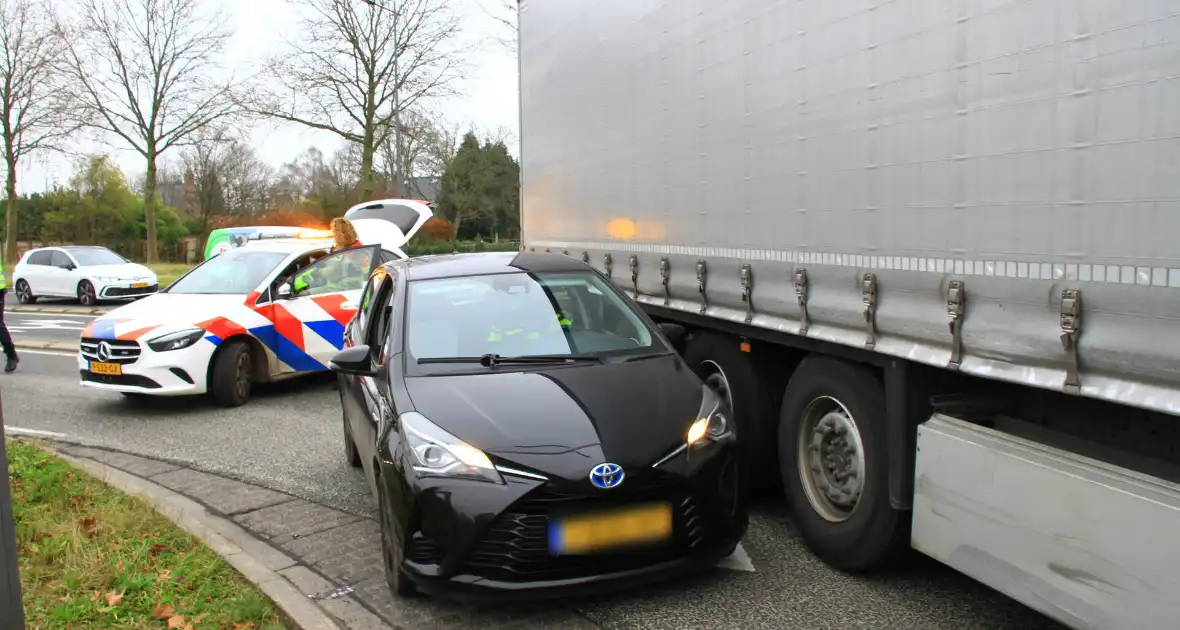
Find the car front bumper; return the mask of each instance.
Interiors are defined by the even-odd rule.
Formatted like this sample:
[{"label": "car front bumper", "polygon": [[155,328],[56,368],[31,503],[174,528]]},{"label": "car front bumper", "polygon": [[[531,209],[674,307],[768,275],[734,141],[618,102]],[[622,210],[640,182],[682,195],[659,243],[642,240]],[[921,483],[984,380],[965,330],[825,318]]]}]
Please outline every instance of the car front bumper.
[{"label": "car front bumper", "polygon": [[[740,464],[736,449],[731,444],[694,468],[690,476],[654,468],[628,470],[625,486],[601,492],[588,484],[561,480],[541,481],[505,475],[504,486],[468,481],[433,481],[426,486],[410,479],[412,498],[400,511],[403,531],[404,573],[424,591],[469,599],[546,599],[609,592],[661,581],[712,566],[733,552],[745,533],[748,519],[746,501],[739,478]],[[670,503],[673,509],[673,539],[656,548],[636,547],[584,556],[552,555],[548,546],[549,518],[556,512],[604,510],[658,501]]]},{"label": "car front bumper", "polygon": [[[116,281],[107,283],[99,283],[96,287],[96,294],[99,299],[108,300],[125,300],[139,298],[154,294],[159,291],[158,282],[152,281],[146,282]],[[137,288],[136,284],[146,284]]]},{"label": "car front bumper", "polygon": [[[83,338],[77,357],[81,383],[85,387],[105,391],[144,394],[158,396],[172,396],[202,394],[207,391],[207,376],[209,362],[217,346],[202,338],[190,347],[164,352],[153,351],[144,341],[107,340]],[[98,363],[119,363],[119,374],[102,374],[91,370],[91,361]],[[98,343],[104,341],[108,343],[113,355],[107,362],[100,361],[96,350]]]}]

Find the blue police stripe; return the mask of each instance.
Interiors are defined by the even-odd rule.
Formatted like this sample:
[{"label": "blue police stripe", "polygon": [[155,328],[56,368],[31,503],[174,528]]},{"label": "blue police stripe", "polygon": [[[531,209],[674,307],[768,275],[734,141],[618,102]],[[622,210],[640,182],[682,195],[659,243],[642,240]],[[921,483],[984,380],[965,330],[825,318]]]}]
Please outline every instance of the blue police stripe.
[{"label": "blue police stripe", "polygon": [[219,337],[211,334],[204,337],[204,339],[210,342],[215,346],[219,346],[223,340]]},{"label": "blue police stripe", "polygon": [[101,318],[93,320],[92,333],[92,338],[105,339],[110,339],[112,340],[116,338],[115,330],[116,322],[112,319],[105,319]]},{"label": "blue police stripe", "polygon": [[345,327],[332,318],[327,320],[308,322],[303,323],[316,334],[330,343],[338,350],[343,348],[343,336]]},{"label": "blue police stripe", "polygon": [[317,361],[299,347],[276,332],[273,325],[268,325],[250,329],[249,332],[261,341],[284,363],[296,371],[321,371],[329,369]]}]

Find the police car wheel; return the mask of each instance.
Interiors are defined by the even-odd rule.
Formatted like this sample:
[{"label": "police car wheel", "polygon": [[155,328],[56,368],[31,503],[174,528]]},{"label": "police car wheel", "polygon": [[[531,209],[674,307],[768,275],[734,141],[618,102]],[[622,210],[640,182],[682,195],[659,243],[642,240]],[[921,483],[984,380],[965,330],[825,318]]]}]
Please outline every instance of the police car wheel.
[{"label": "police car wheel", "polygon": [[227,407],[237,407],[248,401],[252,392],[253,382],[253,364],[250,347],[245,342],[237,342],[222,348],[215,357],[210,377],[210,393],[217,404]]}]

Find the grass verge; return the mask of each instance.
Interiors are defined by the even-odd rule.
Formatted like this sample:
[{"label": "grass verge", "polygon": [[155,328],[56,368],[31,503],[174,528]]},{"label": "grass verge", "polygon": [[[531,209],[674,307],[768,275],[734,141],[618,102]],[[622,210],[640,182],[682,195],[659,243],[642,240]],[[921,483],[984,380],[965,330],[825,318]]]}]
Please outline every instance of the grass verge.
[{"label": "grass verge", "polygon": [[115,628],[232,629],[277,630],[285,628],[272,602],[215,553],[139,499],[116,490],[35,445],[18,439],[7,441],[22,590],[28,628],[33,629]]},{"label": "grass verge", "polygon": [[153,263],[146,265],[157,275],[160,288],[164,288],[176,280],[193,266],[182,263]]}]

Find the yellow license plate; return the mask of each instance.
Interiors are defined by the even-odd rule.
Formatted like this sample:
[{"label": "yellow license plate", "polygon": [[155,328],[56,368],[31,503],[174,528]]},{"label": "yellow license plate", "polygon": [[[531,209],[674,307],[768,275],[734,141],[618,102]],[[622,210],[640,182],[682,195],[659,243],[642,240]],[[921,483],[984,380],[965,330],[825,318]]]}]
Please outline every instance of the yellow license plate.
[{"label": "yellow license plate", "polygon": [[136,289],[141,288],[145,288],[149,286],[147,282],[141,282],[137,283],[133,283],[131,286]]},{"label": "yellow license plate", "polygon": [[90,362],[90,370],[92,373],[104,375],[118,376],[122,374],[121,370],[122,364],[114,363]]},{"label": "yellow license plate", "polygon": [[606,549],[663,541],[672,535],[672,511],[670,505],[659,503],[555,520],[551,522],[549,534],[550,551],[555,554],[569,555],[590,553]]}]

